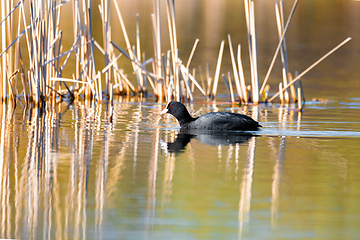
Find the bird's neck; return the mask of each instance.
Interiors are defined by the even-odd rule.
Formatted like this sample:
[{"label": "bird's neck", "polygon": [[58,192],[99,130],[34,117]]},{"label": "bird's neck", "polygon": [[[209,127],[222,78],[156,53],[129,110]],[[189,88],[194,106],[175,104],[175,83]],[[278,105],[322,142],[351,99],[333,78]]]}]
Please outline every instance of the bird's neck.
[{"label": "bird's neck", "polygon": [[185,126],[190,123],[196,120],[198,118],[193,118],[187,111],[186,114],[179,119],[178,120],[179,123],[181,127]]}]

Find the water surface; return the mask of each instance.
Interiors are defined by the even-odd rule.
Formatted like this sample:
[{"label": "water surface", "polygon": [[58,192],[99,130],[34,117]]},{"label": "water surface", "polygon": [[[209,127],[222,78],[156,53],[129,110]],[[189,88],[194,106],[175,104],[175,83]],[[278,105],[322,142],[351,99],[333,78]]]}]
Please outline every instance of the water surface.
[{"label": "water surface", "polygon": [[216,110],[224,110],[245,113],[258,119],[264,127],[256,136],[244,136],[240,134],[201,134],[189,137],[180,133],[176,120],[170,116],[163,118],[158,115],[165,105],[152,102],[126,102],[118,100],[113,107],[113,120],[109,121],[109,106],[101,105],[87,109],[81,104],[68,106],[64,103],[57,107],[43,111],[18,107],[12,113],[10,106],[1,110],[1,188],[0,237],[24,239],[54,238],[59,239],[228,239],[302,239],[307,238],[354,239],[360,234],[358,224],[360,217],[359,203],[360,165],[360,128],[357,105],[360,99],[348,99],[342,102],[316,103],[310,101],[302,114],[291,106],[263,105],[256,107],[242,107],[232,108],[229,103],[187,105],[194,115]]}]

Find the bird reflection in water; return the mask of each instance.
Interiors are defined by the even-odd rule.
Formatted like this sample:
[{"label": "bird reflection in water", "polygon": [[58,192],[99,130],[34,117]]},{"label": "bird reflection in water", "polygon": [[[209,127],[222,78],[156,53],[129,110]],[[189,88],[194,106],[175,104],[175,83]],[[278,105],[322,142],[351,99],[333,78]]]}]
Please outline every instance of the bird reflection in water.
[{"label": "bird reflection in water", "polygon": [[210,145],[230,145],[244,143],[248,142],[250,138],[256,136],[252,132],[234,131],[222,131],[200,130],[193,130],[181,129],[178,134],[174,142],[162,142],[161,146],[164,151],[171,153],[178,153],[184,151],[187,144],[194,138],[203,144]]}]

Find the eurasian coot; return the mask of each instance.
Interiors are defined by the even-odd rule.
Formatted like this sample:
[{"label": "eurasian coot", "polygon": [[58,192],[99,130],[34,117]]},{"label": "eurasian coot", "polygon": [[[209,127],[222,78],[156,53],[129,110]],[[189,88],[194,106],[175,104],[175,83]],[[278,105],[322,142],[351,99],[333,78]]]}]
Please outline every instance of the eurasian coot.
[{"label": "eurasian coot", "polygon": [[241,114],[226,112],[215,112],[207,113],[199,117],[195,118],[191,117],[191,116],[186,108],[182,103],[176,101],[172,101],[167,104],[165,109],[159,113],[162,115],[168,113],[174,116],[178,121],[182,129],[193,129],[216,130],[233,130],[252,131],[256,131],[261,125],[250,117],[245,115]]}]

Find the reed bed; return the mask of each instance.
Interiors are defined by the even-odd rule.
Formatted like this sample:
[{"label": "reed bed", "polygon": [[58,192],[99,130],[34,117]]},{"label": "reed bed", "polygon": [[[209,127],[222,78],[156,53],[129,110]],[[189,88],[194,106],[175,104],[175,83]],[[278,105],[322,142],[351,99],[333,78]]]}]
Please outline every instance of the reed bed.
[{"label": "reed bed", "polygon": [[[136,41],[131,43],[118,1],[101,0],[97,9],[86,0],[73,1],[47,0],[13,1],[1,0],[1,57],[0,101],[22,100],[26,103],[31,102],[40,107],[46,103],[54,104],[65,99],[70,101],[79,100],[102,102],[103,100],[112,103],[114,94],[127,95],[153,96],[159,102],[174,100],[181,101],[194,100],[195,93],[199,92],[207,99],[216,99],[220,76],[224,81],[233,104],[258,104],[262,102],[271,102],[279,96],[280,103],[303,102],[303,91],[300,84],[293,84],[319,63],[351,39],[348,38],[303,72],[293,79],[290,72],[288,61],[286,33],[299,1],[295,0],[289,15],[286,20],[283,0],[276,2],[275,7],[276,19],[279,42],[265,77],[260,86],[258,63],[259,55],[256,43],[255,6],[254,0],[244,0],[245,17],[247,30],[250,68],[250,79],[245,79],[243,64],[242,47],[238,44],[236,54],[229,34],[228,43],[231,59],[232,73],[222,74],[221,69],[226,40],[221,41],[215,73],[212,77],[207,63],[205,73],[200,66],[198,73],[190,66],[200,40],[196,39],[188,60],[180,60],[177,36],[175,0],[153,0],[154,9],[151,15],[153,47],[153,56],[147,59],[141,48],[139,15],[136,16]],[[73,43],[69,50],[63,49],[63,31],[60,27],[63,4],[72,4],[73,18]],[[278,93],[270,97],[270,87],[268,80],[280,51],[282,77]],[[125,41],[125,46],[121,46],[112,38],[111,11],[112,6],[116,11],[116,16],[112,16],[120,27]],[[94,38],[92,30],[92,21],[94,21],[94,11],[98,11],[100,15],[103,45],[101,46]],[[120,57],[127,58],[131,63],[134,74],[128,75],[117,62]],[[64,76],[64,70],[71,57],[76,58],[75,71],[69,76]],[[95,50],[101,51],[105,67],[100,70],[95,63]],[[162,31],[164,27],[168,29],[170,49],[164,49]],[[167,26],[161,26],[161,5],[165,4]],[[20,39],[26,43],[26,48],[20,48]],[[29,13],[25,12],[29,8]]]}]

